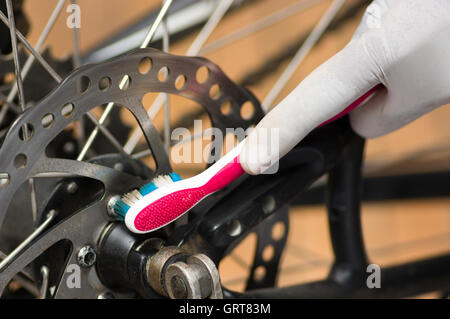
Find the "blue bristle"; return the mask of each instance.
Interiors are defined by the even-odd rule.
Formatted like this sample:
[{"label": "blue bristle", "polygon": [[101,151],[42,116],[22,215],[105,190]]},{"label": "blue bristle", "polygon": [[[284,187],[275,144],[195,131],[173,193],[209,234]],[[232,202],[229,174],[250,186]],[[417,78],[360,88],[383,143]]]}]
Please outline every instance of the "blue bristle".
[{"label": "blue bristle", "polygon": [[142,186],[139,190],[139,192],[144,196],[148,194],[157,189],[157,186],[152,182]]},{"label": "blue bristle", "polygon": [[113,208],[114,210],[118,215],[120,217],[123,219],[124,219],[126,214],[130,208],[130,206],[125,203],[121,200],[117,200]]},{"label": "blue bristle", "polygon": [[171,179],[175,182],[182,180],[181,176],[176,173],[173,172],[171,173],[170,174]]}]

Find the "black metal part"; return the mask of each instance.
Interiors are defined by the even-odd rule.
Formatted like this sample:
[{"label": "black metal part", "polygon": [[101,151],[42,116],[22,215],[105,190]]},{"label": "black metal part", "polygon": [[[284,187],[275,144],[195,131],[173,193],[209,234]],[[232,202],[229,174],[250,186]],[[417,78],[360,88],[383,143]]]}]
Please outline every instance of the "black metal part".
[{"label": "black metal part", "polygon": [[[255,254],[251,268],[249,277],[246,284],[245,291],[270,287],[275,287],[279,271],[279,266],[281,259],[287,240],[289,228],[289,209],[287,206],[281,208],[276,212],[260,224],[257,228],[255,232],[257,236],[257,244]],[[284,232],[280,238],[275,238],[271,235],[274,226],[279,223],[283,225]],[[257,272],[258,269],[262,269],[260,276]],[[265,255],[265,250],[268,250],[269,255]]]},{"label": "black metal part", "polygon": [[[362,181],[362,201],[373,202],[379,201],[394,200],[416,199],[421,198],[431,198],[446,197],[450,196],[450,187],[444,187],[450,184],[450,171],[438,171],[440,172],[417,173],[394,175],[384,175],[365,177]],[[324,203],[325,193],[325,186],[317,186],[302,194],[291,204],[296,205],[311,205]]]},{"label": "black metal part", "polygon": [[337,282],[350,287],[365,285],[367,259],[363,240],[360,213],[361,173],[361,168],[364,146],[364,140],[356,135],[345,148],[343,148],[342,153],[335,165],[329,172],[327,192],[327,206],[330,236],[335,258],[334,264],[330,273],[330,278]]},{"label": "black metal part", "polygon": [[[102,183],[96,180],[87,178],[80,177],[60,180],[53,191],[48,197],[46,202],[39,211],[46,212],[53,210],[58,212],[57,216],[52,222],[50,227],[59,223],[82,210],[92,203],[100,199],[104,192],[104,187]],[[50,269],[49,287],[55,285],[60,281],[62,273],[66,267],[67,257],[71,250],[70,242],[63,240],[50,248],[40,256],[33,262],[35,277],[40,279],[40,268],[45,265]],[[120,166],[121,171],[146,179],[151,177],[153,173],[148,167],[139,161],[135,160],[116,154],[110,154],[97,157],[90,160],[91,163],[101,165],[112,168]],[[37,225],[41,224],[46,217],[41,215]],[[117,279],[117,275],[110,278]]]},{"label": "black metal part", "polygon": [[[23,34],[25,35],[28,33],[30,26],[26,16],[22,10],[23,6],[23,0],[14,0],[13,10],[14,16],[17,29]],[[0,54],[8,54],[12,52],[11,40],[9,28],[3,23],[0,23]],[[0,1],[0,11],[7,15],[6,5],[6,1]]]},{"label": "black metal part", "polygon": [[[123,223],[116,223],[109,224],[102,236],[99,245],[96,269],[100,279],[105,285],[114,291],[131,291],[137,293],[140,297],[149,298],[161,298],[162,296],[156,293],[149,285],[145,277],[147,260],[158,251],[160,247],[153,245],[151,238],[145,245],[145,242],[148,236],[138,235],[130,232]],[[156,240],[158,234],[154,234]]]}]

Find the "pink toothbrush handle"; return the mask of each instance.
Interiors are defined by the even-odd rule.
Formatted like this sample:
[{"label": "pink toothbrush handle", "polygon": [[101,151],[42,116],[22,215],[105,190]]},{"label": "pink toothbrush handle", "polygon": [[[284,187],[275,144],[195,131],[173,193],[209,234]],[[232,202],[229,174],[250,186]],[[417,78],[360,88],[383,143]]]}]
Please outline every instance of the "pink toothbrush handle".
[{"label": "pink toothbrush handle", "polygon": [[359,106],[365,101],[373,94],[379,89],[380,89],[385,86],[381,85],[383,84],[378,84],[356,100],[340,113],[321,124],[319,127],[323,126],[345,115],[349,113],[355,109]]},{"label": "pink toothbrush handle", "polygon": [[227,164],[202,186],[195,188],[185,189],[171,193],[157,200],[142,210],[135,218],[134,223],[137,230],[144,231],[150,231],[161,227],[175,220],[191,209],[202,199],[218,190],[223,188],[242,175],[244,172],[239,162],[239,155]]}]

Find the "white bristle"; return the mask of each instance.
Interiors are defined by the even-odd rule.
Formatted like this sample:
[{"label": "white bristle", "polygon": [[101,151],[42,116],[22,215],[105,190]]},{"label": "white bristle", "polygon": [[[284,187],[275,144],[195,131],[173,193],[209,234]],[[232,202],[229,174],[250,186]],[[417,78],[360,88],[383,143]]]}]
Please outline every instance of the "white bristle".
[{"label": "white bristle", "polygon": [[140,199],[144,197],[142,195],[138,190],[134,190],[126,194],[122,197],[122,201],[129,206],[131,206]]},{"label": "white bristle", "polygon": [[170,176],[166,175],[162,175],[160,176],[159,176],[154,179],[153,180],[153,184],[154,182],[155,186],[159,188],[166,185],[173,183],[173,182]]}]

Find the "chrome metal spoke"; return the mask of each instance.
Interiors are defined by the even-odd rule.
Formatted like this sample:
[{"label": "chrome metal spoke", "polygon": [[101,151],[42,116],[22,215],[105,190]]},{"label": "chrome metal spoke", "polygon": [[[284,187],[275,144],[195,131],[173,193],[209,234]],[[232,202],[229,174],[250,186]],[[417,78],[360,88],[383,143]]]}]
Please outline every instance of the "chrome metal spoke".
[{"label": "chrome metal spoke", "polygon": [[[48,21],[37,42],[34,48],[37,52],[41,51],[42,46],[47,38],[64,6],[65,0],[59,0]],[[22,72],[21,70],[21,75],[22,79],[25,79],[35,59],[34,55],[30,55],[25,63]],[[8,103],[14,100],[17,93],[17,86],[13,86],[13,87],[8,96],[7,101]]]},{"label": "chrome metal spoke", "polygon": [[[145,48],[149,45],[153,38],[159,26],[165,17],[170,7],[174,0],[168,0],[163,3],[163,5],[157,17],[152,25],[149,30],[140,48]],[[91,133],[86,142],[77,159],[79,161],[83,160],[87,152],[90,148],[96,137],[99,129],[96,127]],[[111,102],[106,106],[105,110],[100,118],[99,123],[102,125],[105,121],[109,115],[114,105],[115,104]],[[121,89],[127,85],[129,80],[128,76],[124,76],[119,85]]]},{"label": "chrome metal spoke", "polygon": [[88,112],[89,113],[86,113],[89,119],[95,124],[97,129],[101,130],[102,132],[105,136],[110,142],[120,153],[125,155],[126,154],[123,149],[122,146],[109,130],[107,129],[102,125],[100,123],[97,119],[92,113]]},{"label": "chrome metal spoke", "polygon": [[[6,0],[7,9],[8,15],[8,20],[10,27],[10,33],[14,62],[15,69],[16,85],[12,88],[16,87],[17,89],[19,101],[19,105],[21,112],[25,112],[25,99],[23,87],[22,75],[20,63],[18,53],[18,49],[16,33],[16,28],[14,18],[13,8],[11,0]],[[29,179],[31,204],[33,220],[34,221],[36,220],[37,212],[37,205],[34,181],[33,179]],[[23,132],[24,132],[24,137],[28,138],[29,134],[28,129],[25,125]],[[12,100],[8,96],[7,103],[3,106],[6,108]]]},{"label": "chrome metal spoke", "polygon": [[35,182],[33,178],[30,178],[29,180],[30,192],[31,202],[31,206],[33,222],[36,222],[37,220],[37,200],[36,195]]},{"label": "chrome metal spoke", "polygon": [[[47,37],[62,8],[65,1],[64,0],[60,0],[57,6],[54,10],[47,24],[38,41],[37,46],[36,45],[38,51],[42,45]],[[124,153],[121,145],[114,137],[91,113],[87,113],[89,118],[94,122],[96,126],[95,130],[101,130],[114,146],[119,149],[120,153]],[[32,56],[26,61],[30,61],[30,67],[32,62],[31,57],[35,58],[39,61],[41,60],[45,61],[42,57],[40,53],[36,51],[36,49],[32,48],[28,41],[24,38],[22,42],[34,52]],[[56,78],[54,75],[54,78],[59,84],[63,79],[54,71],[52,67],[48,65],[47,71],[51,74],[56,74]],[[19,38],[24,36],[17,30],[14,34],[17,34]],[[8,20],[8,26],[10,26],[10,22]],[[2,13],[0,11],[0,19]],[[2,118],[0,113],[0,119]]]},{"label": "chrome metal spoke", "polygon": [[[170,97],[168,93],[164,93],[165,101],[165,105],[164,110],[165,114],[164,133],[164,144],[167,154],[169,154],[170,148]],[[170,42],[170,38],[168,26],[167,21],[167,17],[165,17],[162,23],[163,31],[163,51],[168,53],[169,51]],[[168,76],[168,74],[165,75]],[[166,1],[168,0],[163,0]]]},{"label": "chrome metal spoke", "polygon": [[[24,270],[22,270],[21,273],[24,277],[30,280],[34,279],[33,278],[33,276],[31,274]],[[2,260],[6,258],[7,258],[8,255],[1,251],[0,252],[0,260]]]},{"label": "chrome metal spoke", "polygon": [[57,214],[56,211],[51,210],[47,215],[46,219],[20,244],[8,255],[4,258],[0,264],[0,275],[4,270],[20,253],[24,251],[27,246],[44,231],[54,218]]},{"label": "chrome metal spoke", "polygon": [[[81,66],[81,59],[79,45],[79,34],[78,29],[77,27],[73,27],[72,29],[73,53],[73,58],[74,68],[79,68],[77,67]],[[77,0],[71,0],[71,2],[73,5],[77,5]]]},{"label": "chrome metal spoke", "polygon": [[279,78],[266,97],[262,105],[264,111],[266,112],[270,109],[277,98],[296,70],[320,38],[329,25],[335,17],[345,2],[345,0],[334,0],[328,9],[316,25],[308,37],[299,49]]},{"label": "chrome metal spoke", "polygon": [[[61,77],[57,73],[45,60],[39,52],[40,48],[44,42],[53,26],[59,13],[61,10],[65,0],[60,0],[58,4],[54,10],[46,26],[40,36],[35,49],[31,45],[26,39],[20,31],[16,29],[14,33],[15,33],[17,37],[22,43],[29,51],[31,55],[27,60],[21,72],[22,78],[25,78],[35,58],[42,66],[58,83],[61,81]],[[17,85],[14,85],[11,90],[6,99],[5,98],[6,103],[0,112],[0,123],[2,123],[5,117],[8,110],[13,105],[13,101],[17,93],[18,88]],[[0,20],[7,26],[11,29],[9,20],[0,10]]]},{"label": "chrome metal spoke", "polygon": [[[225,1],[220,1],[211,16],[197,36],[192,43],[185,55],[190,56],[196,56],[199,52],[201,48],[222,19],[231,6],[234,0],[223,0]],[[138,143],[142,135],[142,133],[139,128],[135,128],[124,147],[126,153],[131,154]],[[165,100],[163,94],[159,94],[153,103],[150,107],[147,112],[150,118],[153,119],[159,111],[163,105]]]},{"label": "chrome metal spoke", "polygon": [[15,24],[13,8],[12,4],[12,0],[6,0],[6,4],[7,8],[8,18],[10,33],[14,62],[15,72],[16,81],[15,81],[19,96],[19,106],[22,112],[26,111],[25,110],[25,100],[23,88],[23,83],[22,79],[21,68],[19,59],[16,32],[16,28]]},{"label": "chrome metal spoke", "polygon": [[41,267],[42,282],[40,290],[39,299],[45,299],[47,294],[49,279],[50,271],[48,267],[44,265],[44,266]]},{"label": "chrome metal spoke", "polygon": [[[57,82],[61,82],[61,78],[42,56],[42,55],[37,52],[26,39],[24,35],[18,30],[16,30],[16,33],[17,37],[22,43],[43,67]],[[10,25],[7,17],[0,10],[0,19],[3,23],[9,27],[10,27]]]},{"label": "chrome metal spoke", "polygon": [[[78,29],[75,25],[72,29],[73,54],[73,59],[74,69],[76,69],[81,66],[81,58],[79,44],[79,33]],[[83,145],[85,142],[85,123],[84,118],[81,118],[78,122],[77,124],[78,128],[78,134],[77,138],[80,145]],[[71,0],[72,5],[77,5],[77,0]]]},{"label": "chrome metal spoke", "polygon": [[295,3],[274,13],[262,18],[255,22],[206,45],[200,50],[199,55],[205,55],[224,47],[237,41],[276,24],[309,8],[325,0],[307,0],[305,1],[295,2]]}]

